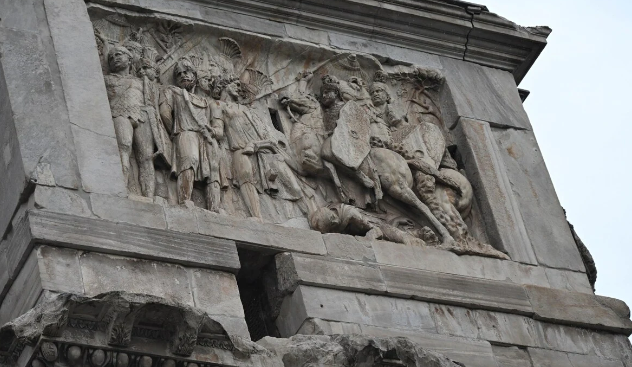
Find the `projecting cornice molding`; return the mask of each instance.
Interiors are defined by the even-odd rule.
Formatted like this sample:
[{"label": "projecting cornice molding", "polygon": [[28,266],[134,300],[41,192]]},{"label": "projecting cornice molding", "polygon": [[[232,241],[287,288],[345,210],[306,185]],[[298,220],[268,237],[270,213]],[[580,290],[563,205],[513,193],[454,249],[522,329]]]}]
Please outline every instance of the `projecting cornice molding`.
[{"label": "projecting cornice molding", "polygon": [[[213,22],[212,18],[225,11],[258,18],[264,22],[282,22],[374,41],[468,61],[483,65],[510,71],[518,84],[522,80],[545,46],[547,37],[552,30],[547,27],[522,27],[488,11],[485,6],[459,1],[412,0],[195,0],[187,3],[188,8],[199,6],[199,10],[181,14],[196,20]],[[125,1],[109,0],[92,0],[88,2],[127,8],[140,8],[166,14],[178,7],[170,2],[146,2],[138,0]],[[248,25],[240,18],[223,19],[224,25],[247,30]]]}]

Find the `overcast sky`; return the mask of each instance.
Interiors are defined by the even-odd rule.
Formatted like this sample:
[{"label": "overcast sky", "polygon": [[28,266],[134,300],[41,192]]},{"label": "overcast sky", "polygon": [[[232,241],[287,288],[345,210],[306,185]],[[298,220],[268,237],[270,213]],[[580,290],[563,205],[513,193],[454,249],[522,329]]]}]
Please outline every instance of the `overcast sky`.
[{"label": "overcast sky", "polygon": [[630,116],[632,105],[632,0],[478,0],[493,12],[524,26],[546,25],[553,29],[545,49],[519,87],[532,91],[525,106],[560,201],[576,230],[593,255],[598,268],[597,294],[622,299],[632,307],[632,190],[632,123]]}]

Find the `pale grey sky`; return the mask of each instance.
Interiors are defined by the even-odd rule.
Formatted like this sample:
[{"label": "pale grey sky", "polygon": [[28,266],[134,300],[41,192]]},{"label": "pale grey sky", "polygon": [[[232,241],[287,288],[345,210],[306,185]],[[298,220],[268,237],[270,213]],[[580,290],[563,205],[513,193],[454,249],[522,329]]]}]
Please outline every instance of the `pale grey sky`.
[{"label": "pale grey sky", "polygon": [[632,123],[628,114],[632,106],[632,0],[480,0],[489,10],[523,26],[547,25],[553,29],[545,49],[519,87],[532,91],[525,105],[559,198],[571,222],[595,259],[598,271],[596,294],[622,299],[632,307],[632,230],[630,210],[632,206]]}]

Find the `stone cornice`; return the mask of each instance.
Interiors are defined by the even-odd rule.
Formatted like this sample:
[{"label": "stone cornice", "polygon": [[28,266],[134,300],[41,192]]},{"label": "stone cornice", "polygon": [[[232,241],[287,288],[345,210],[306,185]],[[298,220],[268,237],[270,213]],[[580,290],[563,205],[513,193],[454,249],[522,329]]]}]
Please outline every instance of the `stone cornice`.
[{"label": "stone cornice", "polygon": [[[413,0],[312,0],[194,0],[193,2],[208,10],[228,11],[272,21],[298,25],[331,32],[341,33],[430,53],[464,60],[512,72],[517,83],[521,81],[546,45],[546,39],[551,31],[549,27],[522,27],[488,11],[484,6],[458,1]],[[139,2],[122,2],[110,0],[93,0],[93,2],[126,7]],[[154,9],[150,2],[139,6],[163,13],[167,9],[159,6]],[[199,20],[205,21],[204,16],[200,14]],[[242,29],[245,25],[235,26]]]}]

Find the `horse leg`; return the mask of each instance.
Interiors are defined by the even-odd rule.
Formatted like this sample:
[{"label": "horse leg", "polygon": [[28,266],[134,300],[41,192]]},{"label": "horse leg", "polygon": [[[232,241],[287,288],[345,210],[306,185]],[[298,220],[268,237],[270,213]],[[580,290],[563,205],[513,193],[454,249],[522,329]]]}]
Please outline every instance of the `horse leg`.
[{"label": "horse leg", "polygon": [[431,223],[439,233],[442,239],[442,244],[445,246],[453,246],[455,242],[454,238],[450,234],[448,230],[444,227],[425,204],[419,200],[412,190],[412,189],[404,184],[403,179],[395,184],[387,188],[388,194],[394,198],[414,207],[418,209]]},{"label": "horse leg", "polygon": [[342,187],[342,185],[338,175],[335,167],[331,162],[324,160],[323,159],[323,164],[327,170],[332,179],[340,197],[342,201],[342,202],[347,203],[348,199],[348,198]]}]

